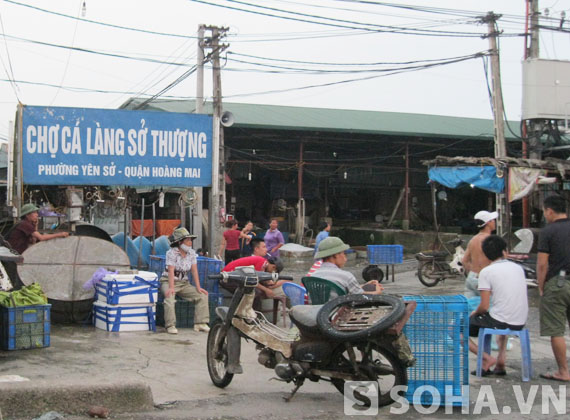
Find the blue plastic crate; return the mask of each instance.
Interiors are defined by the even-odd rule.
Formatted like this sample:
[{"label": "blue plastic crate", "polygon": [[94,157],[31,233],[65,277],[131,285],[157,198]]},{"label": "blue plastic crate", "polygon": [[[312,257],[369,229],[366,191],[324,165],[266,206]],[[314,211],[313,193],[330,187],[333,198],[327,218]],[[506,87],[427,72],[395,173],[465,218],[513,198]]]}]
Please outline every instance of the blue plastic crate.
[{"label": "blue plastic crate", "polygon": [[[197,268],[201,286],[206,288],[209,293],[219,293],[219,288],[218,281],[208,279],[208,275],[220,273],[223,267],[223,261],[207,257],[197,256]],[[149,271],[155,272],[160,277],[165,269],[165,256],[154,255],[150,257]],[[193,285],[193,281],[190,277],[190,281]]]},{"label": "blue plastic crate", "polygon": [[165,255],[150,255],[149,258],[149,268],[148,270],[157,274],[159,280],[165,270]]},{"label": "blue plastic crate", "polygon": [[[404,300],[417,302],[417,307],[404,328],[404,332],[409,342],[416,361],[416,365],[408,369],[408,389],[405,397],[412,403],[430,405],[434,403],[434,394],[427,392],[414,396],[415,390],[423,386],[431,386],[438,390],[440,397],[440,405],[464,406],[469,404],[468,394],[464,393],[463,385],[469,385],[468,346],[467,337],[461,339],[461,334],[469,330],[469,317],[468,300],[462,295],[455,296],[405,296]],[[451,392],[452,399],[446,400],[446,385]]]},{"label": "blue plastic crate", "polygon": [[43,305],[21,306],[12,308],[2,307],[0,312],[1,338],[2,349],[7,350],[16,350],[38,348],[46,347],[50,346],[50,312],[51,304]]},{"label": "blue plastic crate", "polygon": [[403,245],[367,245],[367,253],[369,264],[399,264],[403,263]]},{"label": "blue plastic crate", "polygon": [[219,280],[214,280],[208,279],[208,275],[215,274],[219,274],[223,267],[223,261],[211,258],[205,257],[197,257],[197,265],[200,282],[202,287],[205,285],[206,290],[211,293],[219,294]]}]

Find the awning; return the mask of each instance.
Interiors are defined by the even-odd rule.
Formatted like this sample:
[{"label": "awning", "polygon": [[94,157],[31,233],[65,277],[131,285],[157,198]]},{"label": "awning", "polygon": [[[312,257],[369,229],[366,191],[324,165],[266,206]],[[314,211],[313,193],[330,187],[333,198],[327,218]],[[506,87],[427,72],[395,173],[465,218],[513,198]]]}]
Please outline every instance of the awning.
[{"label": "awning", "polygon": [[430,180],[450,188],[456,188],[465,185],[469,185],[495,193],[502,193],[505,188],[504,177],[498,178],[495,166],[458,166],[456,167],[432,167],[428,169],[428,176]]}]

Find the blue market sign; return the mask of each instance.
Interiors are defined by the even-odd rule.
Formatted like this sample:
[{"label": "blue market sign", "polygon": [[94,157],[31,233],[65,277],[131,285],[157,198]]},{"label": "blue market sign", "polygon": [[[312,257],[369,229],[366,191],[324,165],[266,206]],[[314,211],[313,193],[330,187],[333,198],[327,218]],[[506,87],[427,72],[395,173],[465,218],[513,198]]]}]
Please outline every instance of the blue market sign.
[{"label": "blue market sign", "polygon": [[212,161],[212,117],[207,115],[142,111],[23,106],[22,158],[23,180],[25,184],[46,185],[99,185],[203,187],[211,185]]}]

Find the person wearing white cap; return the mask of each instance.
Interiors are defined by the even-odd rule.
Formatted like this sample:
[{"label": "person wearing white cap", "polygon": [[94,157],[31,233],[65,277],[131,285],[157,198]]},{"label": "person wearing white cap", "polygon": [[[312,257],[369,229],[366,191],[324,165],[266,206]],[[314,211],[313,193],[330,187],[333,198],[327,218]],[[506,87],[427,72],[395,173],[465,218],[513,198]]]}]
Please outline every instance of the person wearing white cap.
[{"label": "person wearing white cap", "polygon": [[482,243],[496,228],[496,220],[498,216],[497,212],[490,212],[483,210],[476,213],[474,217],[476,223],[479,231],[469,242],[466,251],[462,260],[463,267],[468,273],[465,283],[464,295],[468,298],[480,296],[478,288],[478,276],[480,271],[490,263],[489,259],[484,254],[482,248]]}]

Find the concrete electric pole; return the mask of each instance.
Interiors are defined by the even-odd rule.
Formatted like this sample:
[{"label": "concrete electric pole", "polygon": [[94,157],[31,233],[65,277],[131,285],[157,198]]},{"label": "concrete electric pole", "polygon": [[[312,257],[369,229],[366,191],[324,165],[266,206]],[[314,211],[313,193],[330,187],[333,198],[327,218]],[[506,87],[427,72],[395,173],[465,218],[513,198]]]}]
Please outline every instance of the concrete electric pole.
[{"label": "concrete electric pole", "polygon": [[212,186],[210,192],[210,207],[208,223],[209,227],[208,231],[208,248],[211,256],[214,256],[218,250],[221,242],[223,217],[221,213],[225,213],[225,182],[224,147],[223,130],[221,126],[221,118],[223,110],[222,103],[220,53],[226,49],[229,45],[220,43],[220,40],[229,29],[212,26],[206,26],[205,29],[211,31],[211,37],[204,41],[204,47],[211,49],[211,57],[213,68],[213,107],[212,162]]},{"label": "concrete electric pole", "polygon": [[[497,38],[500,32],[497,30],[496,21],[502,16],[489,12],[486,16],[482,18],[482,22],[488,24],[489,53],[491,58],[492,88],[492,96],[494,120],[494,150],[496,159],[507,157],[506,143],[504,132],[504,123],[503,104],[501,82],[499,52],[497,45]],[[505,193],[496,194],[496,205],[499,216],[497,222],[497,235],[502,236],[508,233],[508,224],[507,217],[508,207]],[[503,174],[508,181],[507,174]]]},{"label": "concrete electric pole", "polygon": [[[205,25],[201,24],[198,28],[197,71],[196,72],[197,76],[196,97],[196,106],[195,113],[199,114],[203,114],[204,90],[204,41]],[[202,248],[204,240],[203,237],[203,187],[196,187],[197,198],[193,213],[193,222],[192,220],[193,233],[198,236],[193,242],[194,248],[197,249]]]},{"label": "concrete electric pole", "polygon": [[[528,0],[531,6],[530,27],[530,44],[528,50],[528,59],[539,59],[539,14],[540,16],[538,0]],[[529,158],[534,159],[541,159],[541,144],[540,139],[542,131],[542,121],[538,120],[528,120],[529,127],[528,128],[528,140]]]}]

